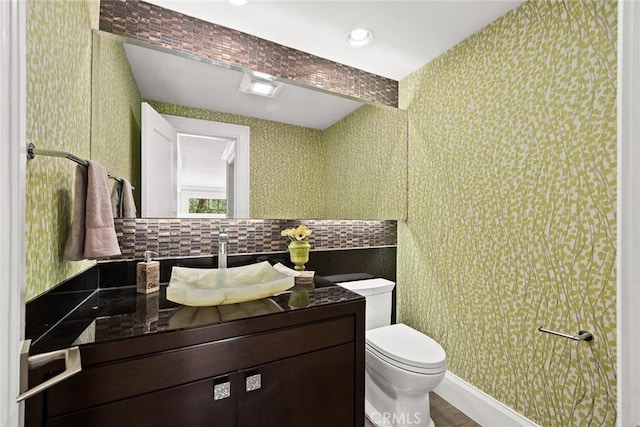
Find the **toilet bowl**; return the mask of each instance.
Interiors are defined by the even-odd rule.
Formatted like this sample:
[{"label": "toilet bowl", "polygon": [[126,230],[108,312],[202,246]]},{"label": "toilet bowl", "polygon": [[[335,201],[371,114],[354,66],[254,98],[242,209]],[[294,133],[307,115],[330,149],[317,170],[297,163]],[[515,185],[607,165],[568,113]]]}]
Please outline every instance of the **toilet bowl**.
[{"label": "toilet bowl", "polygon": [[373,423],[380,426],[406,427],[404,426],[432,427],[433,423],[430,417],[429,394],[442,380],[446,372],[446,354],[439,344],[427,336],[403,324],[395,324],[367,331],[366,336],[365,367],[365,411]]},{"label": "toilet bowl", "polygon": [[395,284],[385,279],[371,279],[337,284],[365,296],[367,305],[366,311],[365,374],[365,410],[367,417],[378,427],[435,427],[430,417],[429,394],[444,378],[446,371],[446,355],[444,350],[437,342],[426,335],[404,324],[390,324],[391,316],[391,292]]}]

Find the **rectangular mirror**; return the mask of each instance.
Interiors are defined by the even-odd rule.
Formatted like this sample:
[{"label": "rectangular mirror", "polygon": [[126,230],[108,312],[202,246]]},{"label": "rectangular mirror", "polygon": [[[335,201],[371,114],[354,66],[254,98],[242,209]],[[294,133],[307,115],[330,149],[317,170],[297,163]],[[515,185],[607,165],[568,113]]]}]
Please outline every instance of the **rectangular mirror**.
[{"label": "rectangular mirror", "polygon": [[[225,65],[181,52],[177,52],[95,30],[93,44],[91,158],[100,162],[113,174],[127,178],[132,182],[138,213],[150,217],[216,217],[352,219],[406,219],[407,151],[407,112],[395,108],[373,104]],[[140,141],[145,141],[144,128],[141,106],[144,102],[170,123],[182,123],[166,164],[157,158],[160,148],[143,149]],[[246,159],[241,159],[238,140],[233,135],[205,130],[207,124],[236,127],[247,131]],[[251,87],[277,93],[274,97],[246,93]],[[158,175],[144,177],[151,163],[159,169]],[[208,145],[216,141],[225,146],[214,149]],[[155,204],[164,204],[163,210],[148,209]],[[196,122],[195,128],[185,127],[184,121]],[[194,149],[199,146],[208,148],[199,154]],[[167,184],[160,185],[163,169]]]}]

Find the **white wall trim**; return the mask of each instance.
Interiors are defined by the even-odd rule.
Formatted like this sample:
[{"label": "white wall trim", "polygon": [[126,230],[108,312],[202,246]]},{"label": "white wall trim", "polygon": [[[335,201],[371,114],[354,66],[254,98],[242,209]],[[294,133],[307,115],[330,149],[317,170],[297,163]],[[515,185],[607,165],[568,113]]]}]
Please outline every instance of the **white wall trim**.
[{"label": "white wall trim", "polygon": [[433,391],[479,424],[484,426],[537,427],[541,427],[512,409],[448,371],[447,372],[444,381]]},{"label": "white wall trim", "polygon": [[179,133],[193,134],[220,137],[226,137],[236,140],[235,183],[235,218],[250,218],[250,128],[247,126],[237,125],[162,114],[163,117],[177,129]]},{"label": "white wall trim", "polygon": [[617,295],[617,342],[618,364],[617,368],[618,388],[618,414],[617,425],[621,427],[640,426],[640,353],[640,335],[637,328],[640,323],[640,232],[640,119],[640,82],[638,78],[640,74],[640,4],[634,1],[622,1],[617,4],[619,8],[618,49],[618,180],[617,266],[618,272]]},{"label": "white wall trim", "polygon": [[26,106],[26,2],[19,0],[0,0],[0,94],[0,177],[0,426],[18,426],[23,424],[22,406],[16,403],[19,380],[19,365],[18,356],[24,333],[24,288],[25,262],[24,247],[26,144],[25,128]]}]

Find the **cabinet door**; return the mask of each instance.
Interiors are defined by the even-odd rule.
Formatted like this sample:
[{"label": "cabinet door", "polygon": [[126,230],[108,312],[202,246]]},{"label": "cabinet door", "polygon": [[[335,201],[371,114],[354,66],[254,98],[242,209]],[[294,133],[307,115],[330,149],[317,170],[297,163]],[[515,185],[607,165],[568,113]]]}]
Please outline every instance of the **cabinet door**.
[{"label": "cabinet door", "polygon": [[349,343],[267,364],[251,369],[240,371],[238,375],[238,427],[299,427],[354,426],[355,389],[354,344]]},{"label": "cabinet door", "polygon": [[147,427],[236,427],[236,373],[232,374],[205,380],[167,389],[72,413],[50,418],[47,427]]}]

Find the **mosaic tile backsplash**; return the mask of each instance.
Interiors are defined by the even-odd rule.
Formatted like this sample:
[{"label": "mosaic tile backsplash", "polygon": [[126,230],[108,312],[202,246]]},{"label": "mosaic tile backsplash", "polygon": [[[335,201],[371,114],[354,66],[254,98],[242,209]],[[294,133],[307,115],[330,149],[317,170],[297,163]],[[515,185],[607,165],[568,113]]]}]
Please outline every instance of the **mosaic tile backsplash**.
[{"label": "mosaic tile backsplash", "polygon": [[115,220],[116,231],[123,255],[112,259],[129,258],[142,258],[145,250],[157,252],[159,257],[191,256],[217,254],[219,234],[222,230],[229,234],[228,254],[237,254],[272,252],[282,252],[287,250],[288,239],[279,235],[283,229],[295,227],[300,224],[305,224],[314,232],[309,238],[312,250],[390,246],[395,246],[397,242],[397,221],[375,220],[370,221],[356,220],[318,220],[226,219],[132,219],[120,218]]},{"label": "mosaic tile backsplash", "polygon": [[113,1],[102,0],[101,4],[100,17],[100,30],[137,39],[160,46],[194,54],[206,58],[256,71],[264,72],[282,78],[350,96],[391,106],[397,106],[398,98],[398,82],[278,44],[235,30],[201,20],[145,2],[135,0]]}]

